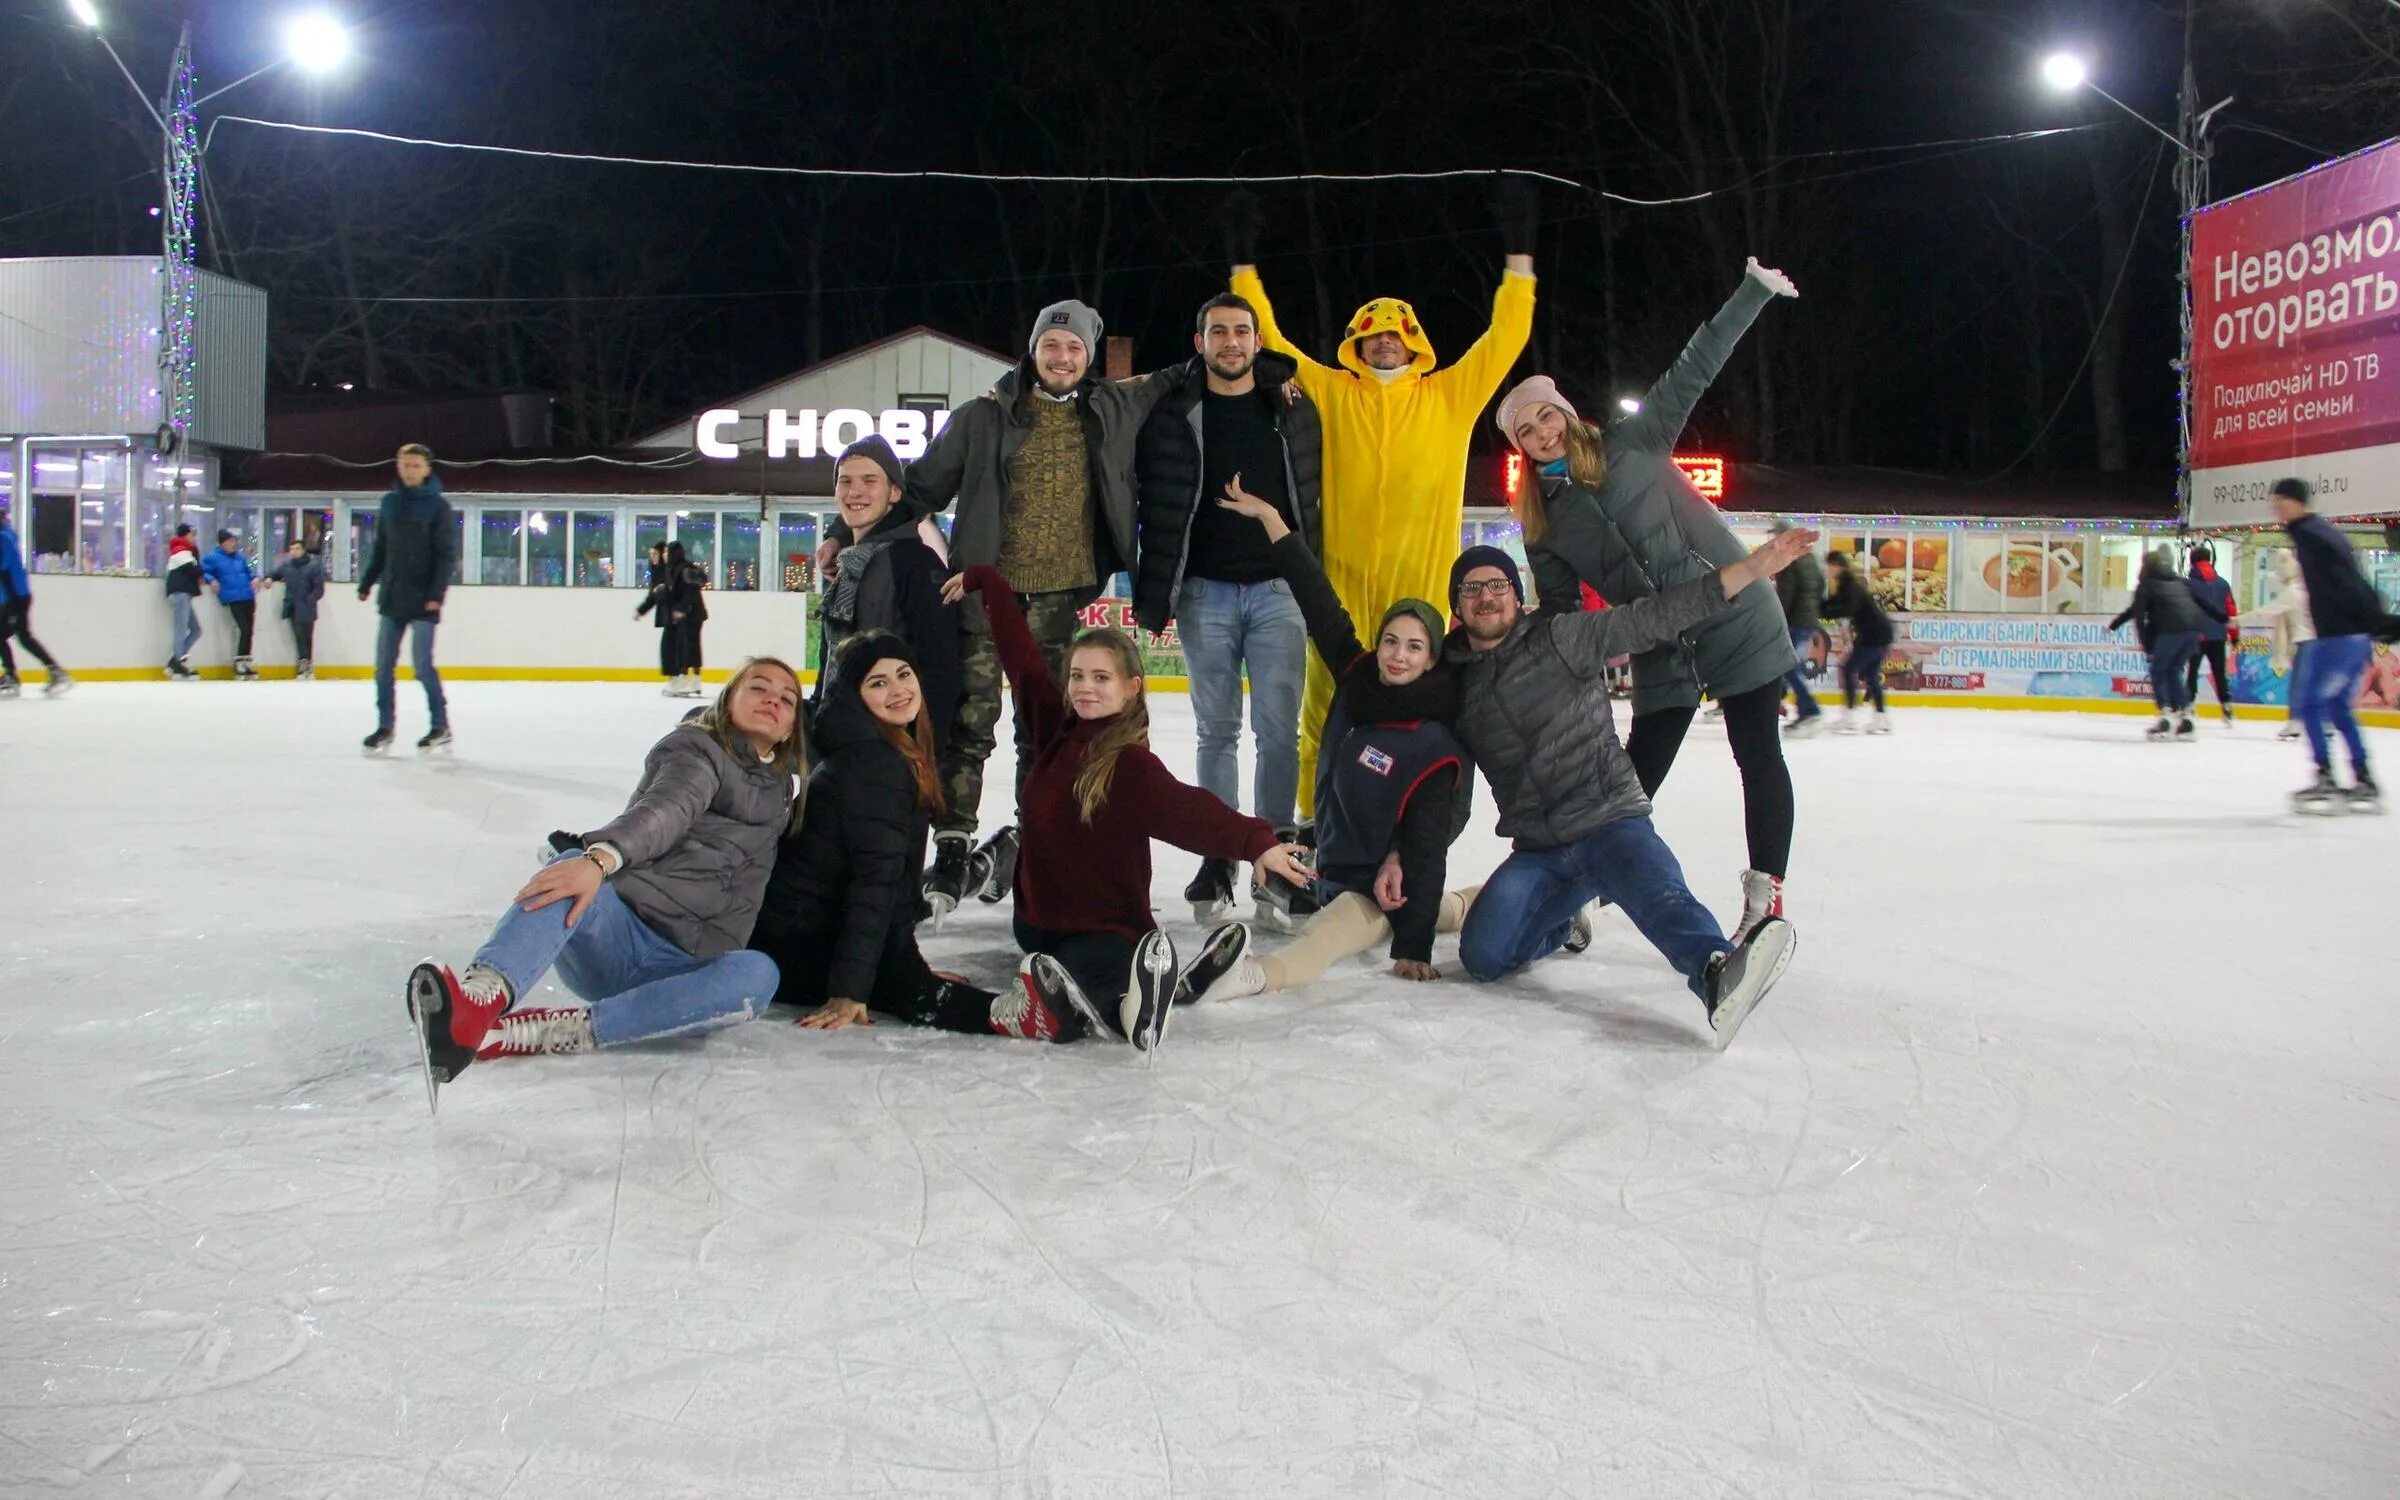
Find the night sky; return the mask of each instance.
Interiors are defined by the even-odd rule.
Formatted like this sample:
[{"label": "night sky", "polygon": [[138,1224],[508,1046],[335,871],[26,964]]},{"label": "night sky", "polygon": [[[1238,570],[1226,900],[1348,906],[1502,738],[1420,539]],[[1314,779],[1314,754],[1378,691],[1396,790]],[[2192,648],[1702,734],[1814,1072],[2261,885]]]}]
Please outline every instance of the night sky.
[{"label": "night sky", "polygon": [[[1645,209],[1545,187],[1540,314],[1524,370],[1548,369],[1590,410],[1649,381],[1733,286],[1746,253],[1792,272],[1805,296],[1768,314],[1701,414],[1696,438],[1742,457],[1987,474],[2171,466],[2176,215],[2170,146],[2096,97],[2046,93],[2035,64],[2060,44],[2087,49],[2097,79],[2150,118],[2171,122],[2185,23],[2181,5],[1722,0],[1172,7],[1075,0],[1016,5],[399,3],[353,6],[359,57],[328,81],[270,74],[208,110],[543,149],[832,168],[1148,175],[1534,168],[1635,198],[1718,191],[1701,203]],[[561,441],[603,445],[804,364],[918,322],[1012,352],[1037,306],[1069,294],[1098,304],[1144,367],[1189,355],[1190,314],[1223,277],[1219,187],[1010,185],[792,178],[477,156],[221,125],[211,140],[204,262],[273,293],[273,379],[281,386],[547,390],[558,396]],[[156,132],[105,54],[50,0],[10,0],[0,15],[0,255],[147,253],[156,247]],[[2237,97],[2219,120],[2215,197],[2376,141],[2400,116],[2400,12],[2379,0],[2208,0],[2193,26],[2202,102]],[[1413,299],[1440,350],[1458,352],[1484,324],[1501,252],[1481,181],[1268,187],[1262,268],[1289,330],[1327,354],[1339,319],[1376,294]],[[250,1],[103,4],[111,35],[147,89],[161,87],[177,22],[193,21],[204,90],[269,61],[286,7]],[[2124,451],[2100,441],[2094,391],[2122,400]],[[1976,146],[1916,144],[2087,123],[2075,134]]]}]

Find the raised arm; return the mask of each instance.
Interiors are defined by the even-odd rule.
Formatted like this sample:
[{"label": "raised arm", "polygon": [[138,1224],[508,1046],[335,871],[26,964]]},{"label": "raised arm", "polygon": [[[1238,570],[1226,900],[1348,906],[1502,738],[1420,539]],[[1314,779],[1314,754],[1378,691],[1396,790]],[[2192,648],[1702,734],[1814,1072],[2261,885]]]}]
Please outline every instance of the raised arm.
[{"label": "raised arm", "polygon": [[1728,605],[1745,588],[1780,574],[1814,545],[1818,533],[1798,528],[1778,534],[1747,556],[1718,570],[1715,574],[1672,587],[1652,597],[1608,608],[1559,618],[1550,630],[1551,645],[1569,669],[1586,678],[1598,674],[1613,657],[1638,653],[1676,640],[1686,631]]},{"label": "raised arm", "polygon": [[1323,400],[1340,382],[1351,378],[1346,372],[1314,360],[1287,337],[1280,328],[1255,265],[1245,263],[1234,266],[1230,284],[1232,292],[1250,302],[1255,312],[1262,345],[1295,361],[1298,379],[1302,388],[1312,399]]},{"label": "raised arm", "polygon": [[1674,362],[1642,398],[1641,411],[1609,428],[1610,446],[1669,453],[1697,405],[1761,310],[1777,295],[1798,295],[1783,273],[1760,266],[1753,257],[1739,286],[1717,314],[1697,331]]},{"label": "raised arm", "polygon": [[1331,674],[1337,678],[1370,649],[1358,636],[1354,623],[1304,539],[1287,528],[1271,545],[1270,560],[1278,577],[1288,585],[1301,612],[1310,642]]},{"label": "raised arm", "polygon": [[989,630],[1027,728],[1027,743],[1040,744],[1055,734],[1064,723],[1068,712],[1063,694],[1027,624],[1016,597],[1004,575],[990,566],[973,566],[951,580],[942,595],[953,603],[964,589],[980,594]]},{"label": "raised arm", "polygon": [[1454,407],[1465,406],[1477,412],[1490,401],[1522,353],[1530,336],[1535,305],[1535,282],[1530,255],[1510,255],[1500,286],[1495,293],[1491,323],[1457,363],[1437,370],[1427,379],[1447,393]]}]

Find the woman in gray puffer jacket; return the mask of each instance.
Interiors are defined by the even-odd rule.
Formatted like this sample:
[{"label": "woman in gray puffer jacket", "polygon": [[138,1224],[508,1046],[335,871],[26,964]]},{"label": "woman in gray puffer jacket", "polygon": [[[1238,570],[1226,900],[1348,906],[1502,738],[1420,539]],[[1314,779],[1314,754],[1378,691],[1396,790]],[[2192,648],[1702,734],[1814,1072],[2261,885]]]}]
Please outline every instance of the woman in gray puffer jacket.
[{"label": "woman in gray puffer jacket", "polygon": [[[785,662],[761,657],[736,672],[713,706],[674,728],[653,747],[632,800],[617,818],[578,839],[554,835],[555,857],[524,886],[462,975],[430,960],[417,966],[408,982],[407,1003],[419,1035],[430,1098],[477,1059],[591,1048],[701,1032],[763,1014],[779,987],[775,962],[745,947],[808,764],[799,681]],[[587,1005],[520,1009],[519,1004],[554,965],[560,981]]]},{"label": "woman in gray puffer jacket", "polygon": [[[1741,285],[1640,401],[1639,409],[1604,429],[1582,420],[1548,376],[1533,376],[1502,396],[1497,416],[1502,433],[1532,462],[1538,480],[1519,500],[1526,547],[1545,610],[1578,610],[1584,584],[1613,605],[1644,599],[1742,560],[1749,552],[1673,462],[1673,447],[1695,407],[1756,315],[1776,296],[1797,296],[1790,278],[1751,259]],[[1704,691],[1723,706],[1727,735],[1744,784],[1749,869],[1743,872],[1744,913],[1734,935],[1737,942],[1769,916],[1780,916],[1795,814],[1793,792],[1779,728],[1779,703],[1796,658],[1776,591],[1763,583],[1752,585],[1730,608],[1633,660],[1634,714],[1625,745],[1646,797],[1654,795],[1671,767]]]}]

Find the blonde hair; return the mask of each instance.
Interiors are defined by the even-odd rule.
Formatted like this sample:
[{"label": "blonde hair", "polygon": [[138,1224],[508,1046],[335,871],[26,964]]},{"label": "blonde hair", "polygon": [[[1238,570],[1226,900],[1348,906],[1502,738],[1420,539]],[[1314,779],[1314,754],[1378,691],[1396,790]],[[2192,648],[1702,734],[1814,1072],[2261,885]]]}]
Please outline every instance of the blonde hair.
[{"label": "blonde hair", "polygon": [[[1565,440],[1568,477],[1582,488],[1596,493],[1605,481],[1608,465],[1604,434],[1599,427],[1576,416],[1566,416]],[[1537,546],[1545,539],[1548,525],[1547,503],[1538,472],[1529,476],[1519,495],[1517,515],[1525,543]]]},{"label": "blonde hair", "polygon": [[[739,765],[758,758],[756,749],[732,721],[731,708],[735,694],[747,677],[762,667],[783,671],[799,688],[799,675],[786,661],[769,655],[747,659],[729,678],[712,704],[690,726],[713,737]],[[809,765],[806,714],[796,708],[790,732],[770,750],[765,763],[776,773],[798,778],[799,788],[790,807],[790,827],[797,829],[804,806]]]},{"label": "blonde hair", "polygon": [[[1146,693],[1141,693],[1091,743],[1071,786],[1083,821],[1088,827],[1107,798],[1117,758],[1129,747],[1147,746],[1149,723]],[[1110,626],[1080,630],[1071,643],[1065,659],[1070,665],[1076,653],[1088,648],[1109,652],[1122,674],[1138,683],[1144,676],[1140,652],[1126,632]]]}]

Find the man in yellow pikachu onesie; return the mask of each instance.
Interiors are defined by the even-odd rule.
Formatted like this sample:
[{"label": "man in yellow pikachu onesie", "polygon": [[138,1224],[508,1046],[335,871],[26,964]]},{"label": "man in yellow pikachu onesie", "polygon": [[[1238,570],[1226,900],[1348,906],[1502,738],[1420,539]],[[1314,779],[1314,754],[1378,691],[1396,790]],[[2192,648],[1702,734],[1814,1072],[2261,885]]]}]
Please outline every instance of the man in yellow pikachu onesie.
[{"label": "man in yellow pikachu onesie", "polygon": [[[1411,305],[1395,298],[1379,298],[1361,306],[1345,327],[1336,368],[1310,359],[1280,330],[1254,263],[1258,200],[1239,193],[1227,206],[1226,236],[1235,262],[1230,288],[1254,307],[1263,345],[1298,362],[1298,385],[1321,408],[1324,569],[1342,603],[1353,619],[1377,619],[1399,598],[1446,598],[1450,565],[1461,550],[1468,436],[1528,342],[1536,295],[1532,255],[1539,213],[1530,182],[1503,176],[1493,194],[1508,257],[1489,327],[1457,363],[1442,367]],[[1301,723],[1300,793],[1303,811],[1313,811],[1318,743],[1332,696],[1332,678],[1313,652],[1308,659]]]}]

